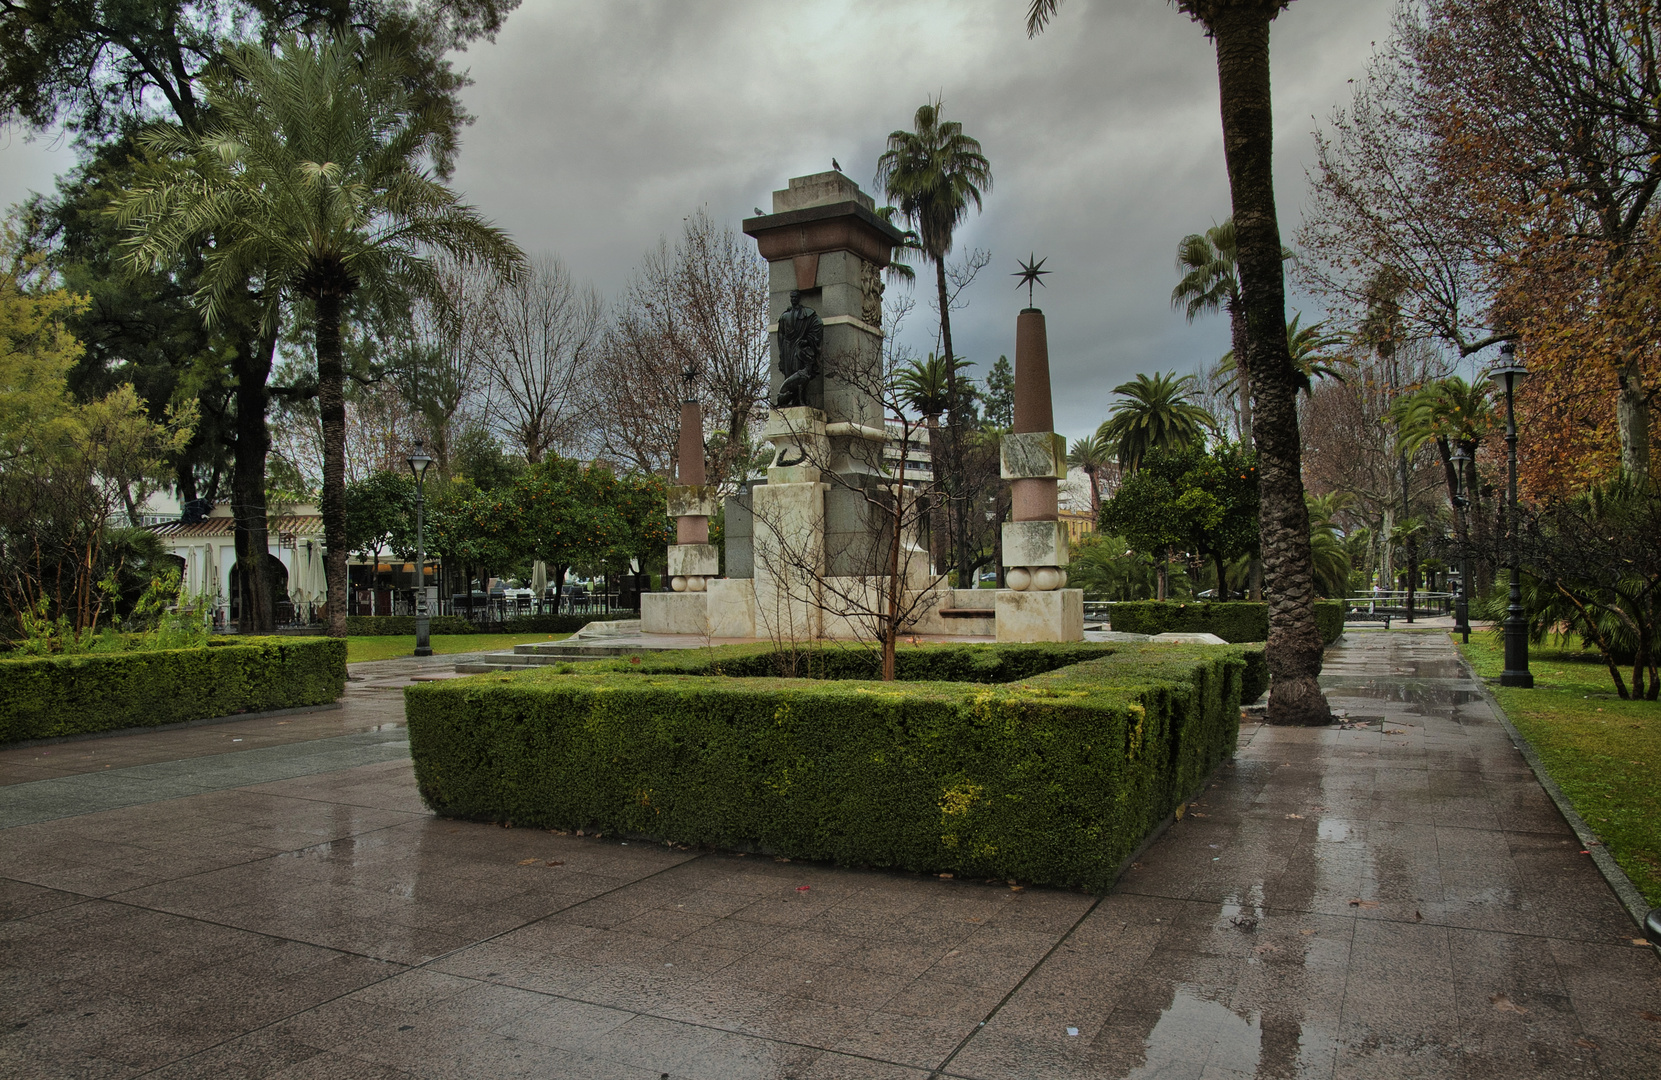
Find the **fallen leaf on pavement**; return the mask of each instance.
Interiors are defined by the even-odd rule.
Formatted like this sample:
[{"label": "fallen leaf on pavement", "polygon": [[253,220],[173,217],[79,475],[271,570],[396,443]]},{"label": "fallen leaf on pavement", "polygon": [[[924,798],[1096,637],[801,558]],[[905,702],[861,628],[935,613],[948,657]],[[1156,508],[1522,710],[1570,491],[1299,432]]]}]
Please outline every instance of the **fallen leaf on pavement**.
[{"label": "fallen leaf on pavement", "polygon": [[544,864],[549,867],[555,867],[564,865],[563,860],[554,860],[552,861],[548,861]]},{"label": "fallen leaf on pavement", "polygon": [[519,861],[517,865],[523,866],[532,865],[540,861],[538,858],[530,858]]},{"label": "fallen leaf on pavement", "polygon": [[1515,1004],[1505,993],[1492,995],[1490,999],[1497,1010],[1511,1012],[1519,1014],[1526,1014],[1528,1010]]},{"label": "fallen leaf on pavement", "polygon": [[1587,1049],[1599,1049],[1596,1043],[1583,1037],[1575,1039],[1575,1045]]},{"label": "fallen leaf on pavement", "polygon": [[1648,1011],[1640,1011],[1638,1016],[1647,1021],[1661,1023],[1661,1014]]},{"label": "fallen leaf on pavement", "polygon": [[1286,816],[1287,819],[1295,819],[1302,820],[1304,815],[1293,813],[1288,813]]}]

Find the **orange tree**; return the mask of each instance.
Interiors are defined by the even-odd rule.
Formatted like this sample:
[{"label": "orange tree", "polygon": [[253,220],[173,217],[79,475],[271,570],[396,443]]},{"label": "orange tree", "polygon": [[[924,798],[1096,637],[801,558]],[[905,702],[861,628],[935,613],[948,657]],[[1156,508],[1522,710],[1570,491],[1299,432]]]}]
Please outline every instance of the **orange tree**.
[{"label": "orange tree", "polygon": [[524,469],[510,485],[481,492],[462,482],[436,498],[430,520],[434,550],[471,568],[502,571],[534,559],[548,563],[550,583],[557,588],[573,565],[615,567],[631,558],[650,559],[673,540],[666,510],[667,484],[661,477],[640,473],[617,475],[603,465],[584,465],[571,459],[552,457]]}]

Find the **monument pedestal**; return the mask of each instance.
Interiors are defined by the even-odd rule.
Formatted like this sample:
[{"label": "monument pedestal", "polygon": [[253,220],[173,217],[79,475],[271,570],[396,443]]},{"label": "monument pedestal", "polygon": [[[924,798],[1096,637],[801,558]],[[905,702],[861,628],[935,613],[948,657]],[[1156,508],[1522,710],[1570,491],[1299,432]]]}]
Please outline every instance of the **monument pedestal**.
[{"label": "monument pedestal", "polygon": [[709,622],[707,613],[709,594],[705,592],[654,592],[641,594],[641,631],[648,634],[675,634],[708,635]]},{"label": "monument pedestal", "polygon": [[996,592],[995,611],[996,638],[998,642],[1075,642],[1084,640],[1083,591],[1078,589],[1061,589],[1046,591],[1017,591],[1005,589]]}]

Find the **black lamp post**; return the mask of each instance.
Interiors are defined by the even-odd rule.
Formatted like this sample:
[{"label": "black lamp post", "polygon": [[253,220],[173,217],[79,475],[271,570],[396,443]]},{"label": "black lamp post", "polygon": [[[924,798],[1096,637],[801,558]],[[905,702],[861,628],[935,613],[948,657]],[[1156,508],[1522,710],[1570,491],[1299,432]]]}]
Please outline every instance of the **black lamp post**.
[{"label": "black lamp post", "polygon": [[1456,599],[1454,632],[1460,634],[1464,643],[1468,643],[1470,634],[1468,597],[1471,586],[1471,572],[1469,554],[1470,526],[1467,511],[1469,500],[1466,493],[1466,466],[1473,460],[1462,444],[1457,444],[1450,460],[1455,470],[1456,490],[1453,502],[1456,513],[1465,516],[1464,536],[1460,544],[1460,582]]},{"label": "black lamp post", "polygon": [[1508,342],[1502,346],[1499,360],[1486,374],[1505,395],[1507,424],[1506,435],[1508,462],[1508,499],[1507,503],[1510,568],[1509,602],[1504,624],[1504,669],[1501,675],[1501,686],[1533,688],[1533,678],[1528,668],[1528,646],[1526,618],[1521,604],[1517,480],[1517,433],[1514,404],[1515,390],[1526,374],[1526,366],[1516,358],[1514,344]]},{"label": "black lamp post", "polygon": [[430,643],[430,619],[427,602],[424,567],[424,475],[434,460],[424,453],[422,440],[417,439],[407,461],[416,483],[417,546],[416,553],[416,597],[415,612],[416,640],[414,655],[420,657],[433,655]]}]

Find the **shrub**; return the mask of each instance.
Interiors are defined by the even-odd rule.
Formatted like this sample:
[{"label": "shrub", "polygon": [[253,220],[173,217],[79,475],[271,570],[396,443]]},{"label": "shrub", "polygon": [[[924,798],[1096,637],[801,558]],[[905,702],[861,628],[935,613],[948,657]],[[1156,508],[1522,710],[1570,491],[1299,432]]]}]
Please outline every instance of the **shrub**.
[{"label": "shrub", "polygon": [[[1261,649],[1115,644],[1054,646],[931,646],[901,650],[900,671],[928,682],[783,678],[760,674],[781,664],[766,645],[649,656],[602,663],[417,685],[405,691],[411,750],[423,799],[441,815],[757,849],[793,857],[1105,889],[1142,840],[1188,796],[1235,745],[1248,655]],[[870,670],[869,651],[831,646],[803,651],[817,671]],[[978,676],[1017,674],[1009,681],[933,681],[944,670]]]},{"label": "shrub", "polygon": [[[707,650],[676,650],[643,654],[638,658],[597,662],[586,670],[654,674],[712,675],[743,678],[760,677],[801,677],[817,679],[879,679],[881,660],[877,649],[843,644],[814,644],[782,651],[769,642]],[[1013,681],[1112,654],[1116,647],[1098,642],[982,645],[899,645],[896,650],[896,675],[900,681],[996,683]]]},{"label": "shrub", "polygon": [[[347,616],[347,636],[413,636],[416,632],[414,615],[390,615],[386,616]],[[429,633],[434,635],[471,634],[479,632],[465,617],[430,615]]]},{"label": "shrub", "polygon": [[[1236,601],[1212,602],[1135,601],[1115,603],[1111,609],[1111,629],[1121,632],[1151,634],[1171,632],[1205,632],[1214,634],[1231,643],[1261,642],[1268,638],[1268,606],[1262,602]],[[1326,645],[1334,644],[1343,632],[1343,604],[1339,601],[1315,601],[1316,622]]]},{"label": "shrub", "polygon": [[0,743],[190,721],[245,712],[323,704],[339,699],[345,684],[345,641],[330,638],[256,637],[213,641],[206,647],[0,659]]},{"label": "shrub", "polygon": [[590,616],[572,615],[534,614],[507,618],[500,624],[503,632],[519,634],[531,633],[574,634],[593,620]]}]

